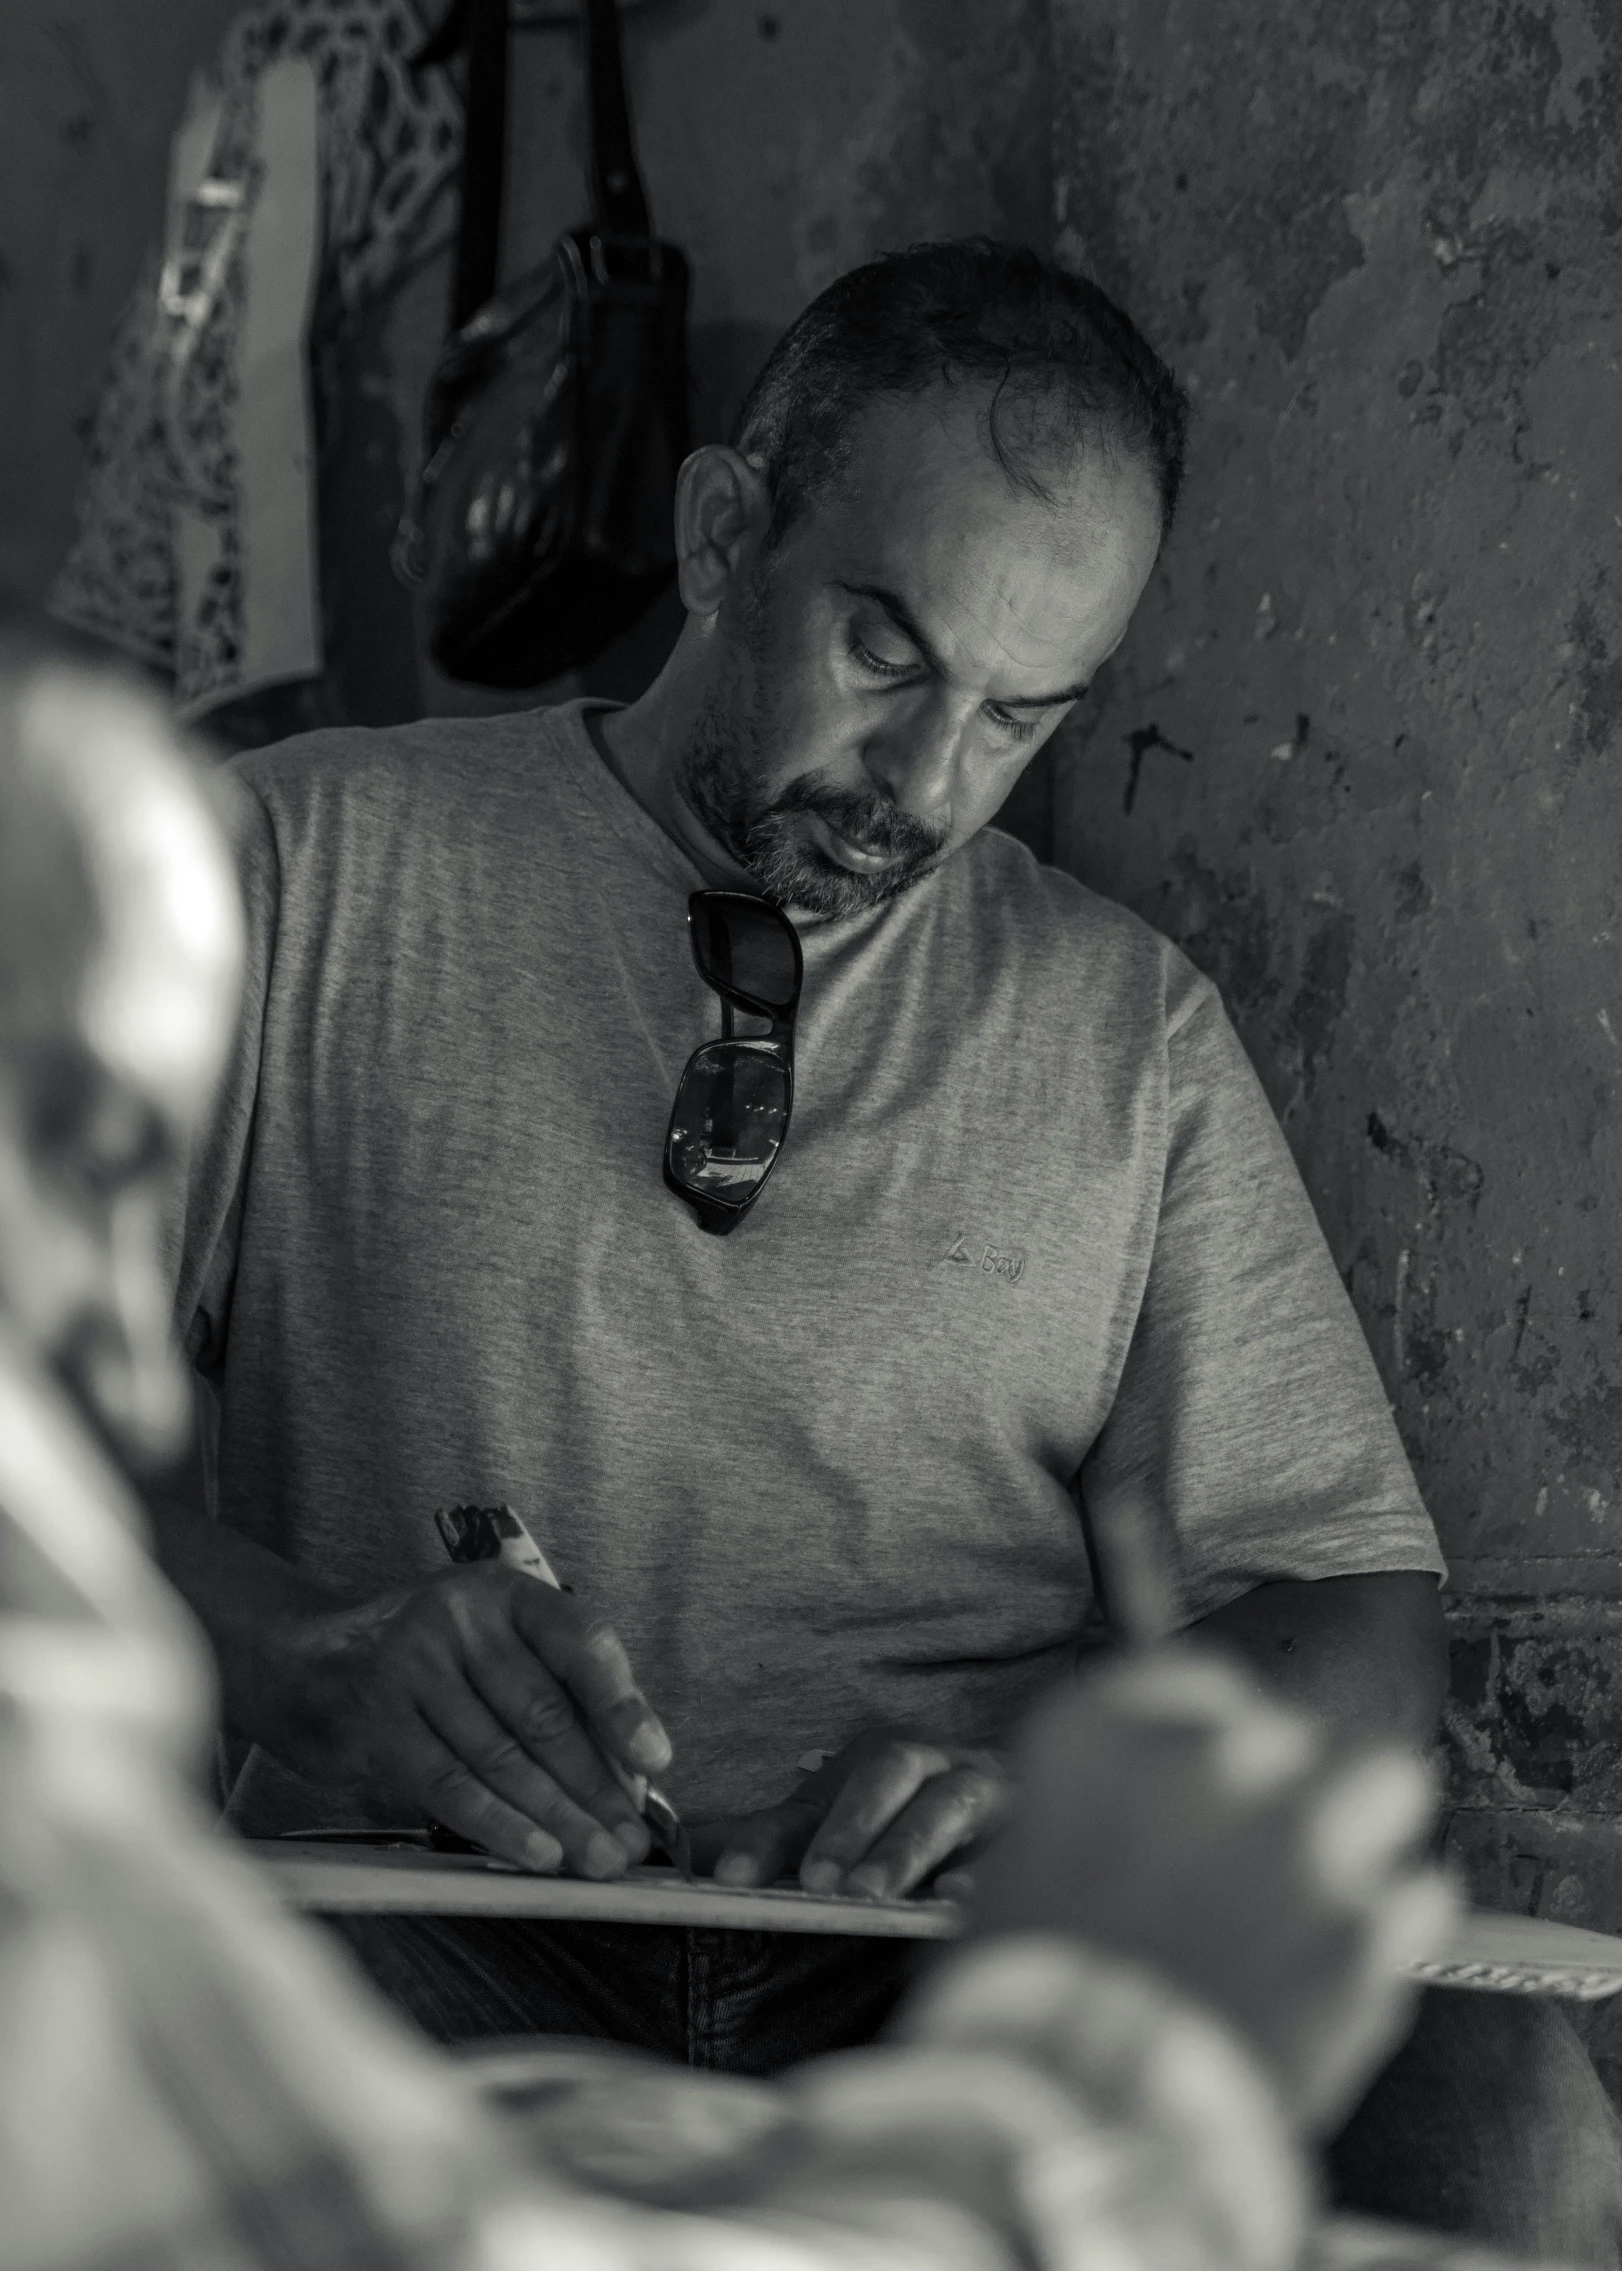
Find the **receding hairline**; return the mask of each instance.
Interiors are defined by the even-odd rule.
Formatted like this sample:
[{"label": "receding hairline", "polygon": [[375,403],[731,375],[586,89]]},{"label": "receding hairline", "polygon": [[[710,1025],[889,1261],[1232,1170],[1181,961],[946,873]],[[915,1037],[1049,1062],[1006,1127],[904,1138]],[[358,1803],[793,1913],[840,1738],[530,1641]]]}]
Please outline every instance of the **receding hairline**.
[{"label": "receding hairline", "polygon": [[[1182,483],[1189,405],[1185,390],[1126,311],[1094,282],[1021,246],[972,237],[922,244],[870,261],[837,279],[796,317],[766,358],[735,418],[731,442],[762,471],[772,495],[772,540],[783,534],[846,456],[846,428],[866,402],[926,394],[939,385],[974,385],[987,391],[990,446],[1014,484],[1044,493],[1041,464],[1087,443],[1110,445],[1144,464],[1157,491],[1161,543],[1172,525]],[[1005,411],[1028,429],[1023,443],[1009,432]]]},{"label": "receding hairline", "polygon": [[[974,428],[982,461],[1000,473],[1011,495],[1027,497],[1059,515],[1068,510],[1087,465],[1110,467],[1126,481],[1140,476],[1145,500],[1155,518],[1157,547],[1169,532],[1164,497],[1151,457],[1101,420],[1096,429],[1033,436],[1022,448],[1005,447],[995,421],[1005,391],[994,379],[972,371],[961,374],[945,373],[917,386],[887,388],[867,394],[856,406],[835,460],[820,465],[818,479],[793,491],[787,513],[774,512],[767,538],[768,549],[774,549],[812,513],[848,492],[871,421],[886,411],[956,400],[975,403]],[[766,456],[739,443],[732,444],[762,478],[770,478]]]},{"label": "receding hairline", "polygon": [[[863,425],[882,409],[954,398],[979,398],[974,424],[985,456],[999,468],[1010,488],[1058,510],[1065,501],[1064,473],[1091,458],[1141,470],[1153,498],[1160,545],[1170,532],[1173,507],[1168,504],[1164,481],[1149,443],[1125,433],[1107,411],[1053,417],[1044,433],[1039,409],[1046,403],[1063,412],[1063,380],[1030,363],[999,375],[945,366],[913,383],[864,388],[834,449],[823,451],[810,477],[787,483],[772,480],[776,471],[765,435],[750,432],[755,420],[737,427],[730,445],[766,480],[774,503],[768,542],[775,546],[813,508],[833,495],[852,467]],[[1009,445],[1000,420],[1022,408],[1034,413],[1031,432],[1022,445]]]}]

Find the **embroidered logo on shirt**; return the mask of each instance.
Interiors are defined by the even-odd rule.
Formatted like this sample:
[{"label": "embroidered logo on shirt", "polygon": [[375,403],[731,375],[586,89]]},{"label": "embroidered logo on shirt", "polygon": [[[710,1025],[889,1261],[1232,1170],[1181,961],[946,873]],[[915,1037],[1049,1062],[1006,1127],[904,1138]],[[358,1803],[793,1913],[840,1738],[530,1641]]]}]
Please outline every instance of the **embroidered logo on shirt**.
[{"label": "embroidered logo on shirt", "polygon": [[1000,1247],[988,1244],[974,1248],[967,1242],[965,1234],[960,1233],[943,1258],[947,1262],[981,1271],[1010,1283],[1017,1283],[1023,1274],[1027,1258],[1027,1250],[1019,1247]]}]

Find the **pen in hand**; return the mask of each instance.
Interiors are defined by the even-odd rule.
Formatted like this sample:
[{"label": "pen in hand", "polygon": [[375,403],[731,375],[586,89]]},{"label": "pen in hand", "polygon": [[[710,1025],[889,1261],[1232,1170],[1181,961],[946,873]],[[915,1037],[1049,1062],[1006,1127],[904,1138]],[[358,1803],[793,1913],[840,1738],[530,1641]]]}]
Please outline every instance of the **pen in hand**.
[{"label": "pen in hand", "polygon": [[[435,1512],[435,1522],[450,1558],[461,1564],[495,1559],[561,1592],[566,1589],[522,1520],[509,1505],[492,1508],[461,1506]],[[690,1883],[694,1879],[688,1834],[671,1802],[657,1786],[609,1757],[606,1762],[674,1865]]]}]

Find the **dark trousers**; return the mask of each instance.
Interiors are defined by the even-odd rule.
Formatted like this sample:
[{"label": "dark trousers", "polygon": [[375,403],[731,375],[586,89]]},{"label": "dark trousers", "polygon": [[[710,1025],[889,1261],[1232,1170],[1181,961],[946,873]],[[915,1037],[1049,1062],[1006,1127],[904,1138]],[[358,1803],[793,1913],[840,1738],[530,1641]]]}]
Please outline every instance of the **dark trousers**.
[{"label": "dark trousers", "polygon": [[385,1996],[435,2038],[447,2044],[531,2034],[607,2039],[709,2071],[765,2077],[822,2052],[868,2043],[883,2026],[923,1952],[919,1943],[691,1928],[380,1916],[324,1918],[348,1945]]},{"label": "dark trousers", "polygon": [[[764,2077],[820,2053],[871,2041],[930,1952],[916,1943],[653,1927],[546,1925],[506,1920],[350,1916],[326,1919],[388,1998],[444,2043],[533,2034],[611,2039],[703,2069]],[[1491,2242],[1527,2258],[1610,2271],[1622,2264],[1622,2128],[1570,2023],[1555,2003],[1465,1991],[1427,1990],[1410,2038],[1380,2075],[1326,2157],[1330,2195],[1338,2207]]]}]

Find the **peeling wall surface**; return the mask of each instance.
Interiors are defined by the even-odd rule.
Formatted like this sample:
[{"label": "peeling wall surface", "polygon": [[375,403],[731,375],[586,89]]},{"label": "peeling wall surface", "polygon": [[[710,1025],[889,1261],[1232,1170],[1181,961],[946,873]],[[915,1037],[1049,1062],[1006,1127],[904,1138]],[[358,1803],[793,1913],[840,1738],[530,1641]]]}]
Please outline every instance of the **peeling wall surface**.
[{"label": "peeling wall surface", "polygon": [[1052,783],[1057,856],[1169,932],[1219,982],[1293,1145],[1377,1357],[1450,1559],[1455,1617],[1454,1832],[1489,1899],[1622,1928],[1616,1825],[1622,1804],[1622,852],[1622,15],[1606,0],[1454,8],[1441,0],[1056,0],[1058,249],[1119,293],[1194,389],[1196,413],[1185,511],[1127,644],[1065,736]]}]

